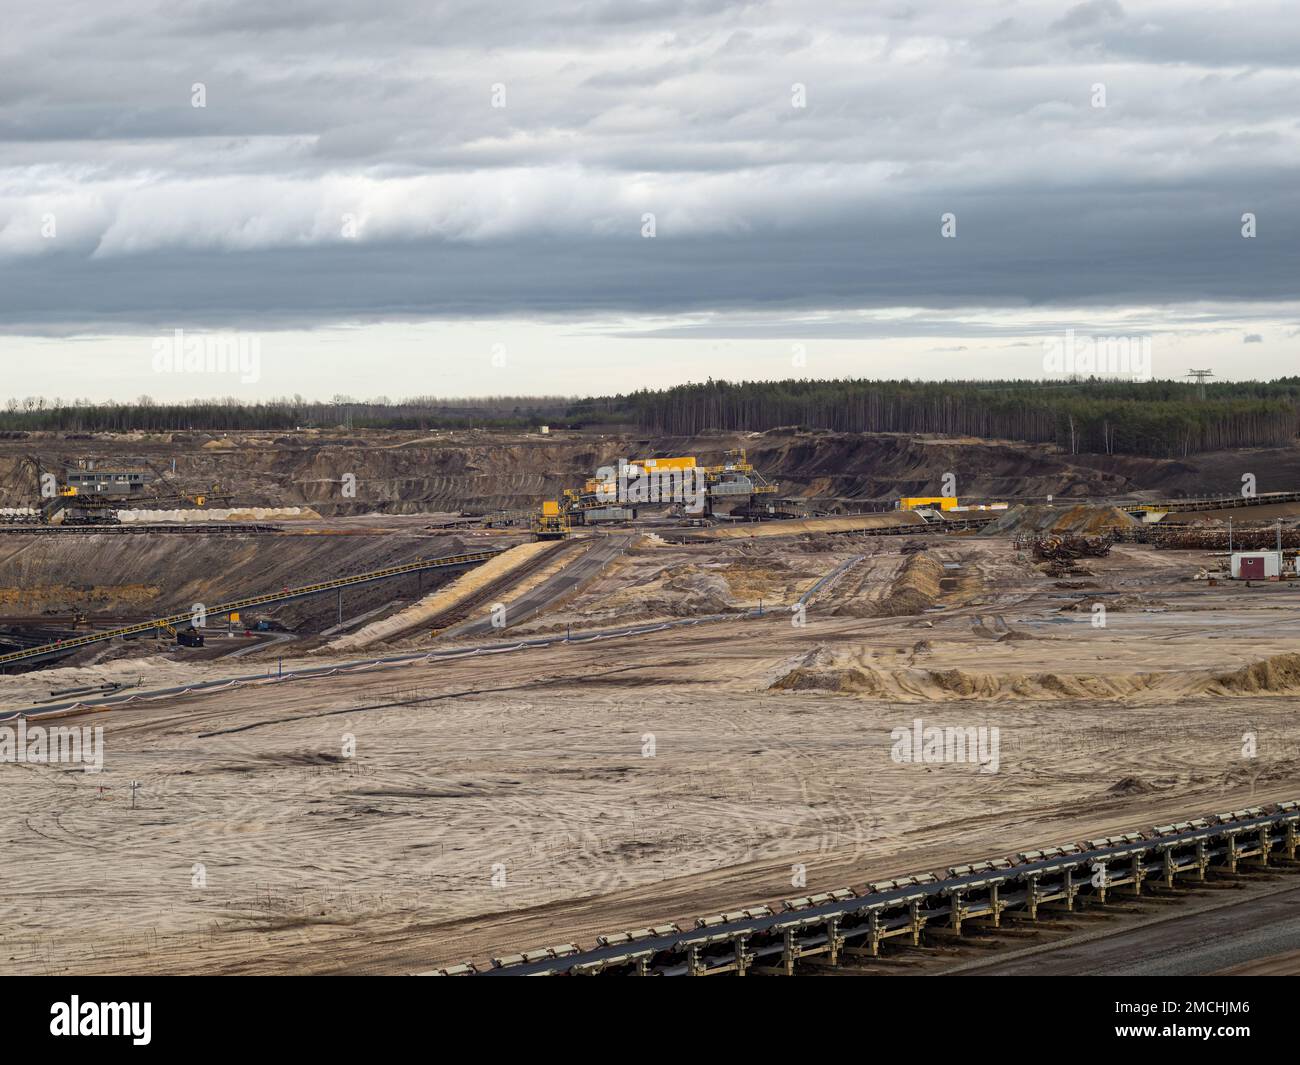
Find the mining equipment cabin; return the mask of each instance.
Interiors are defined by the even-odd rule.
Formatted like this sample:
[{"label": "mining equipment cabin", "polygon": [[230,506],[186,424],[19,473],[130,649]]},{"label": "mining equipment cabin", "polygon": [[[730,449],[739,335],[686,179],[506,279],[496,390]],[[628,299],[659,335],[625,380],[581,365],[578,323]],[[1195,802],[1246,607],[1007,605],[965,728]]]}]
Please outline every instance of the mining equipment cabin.
[{"label": "mining equipment cabin", "polygon": [[73,469],[67,471],[59,494],[66,497],[81,496],[131,496],[140,494],[153,479],[152,473],[146,470],[124,469],[109,469],[99,470]]},{"label": "mining equipment cabin", "polygon": [[167,494],[145,493],[144,487],[157,484],[149,471],[96,471],[72,470],[65,473],[65,481],[58,486],[57,495],[44,503],[39,516],[40,523],[69,526],[121,525],[116,510],[124,504],[133,509],[142,506],[173,506],[206,508],[209,503],[230,502],[230,496],[221,492],[221,486],[214,483],[209,491],[191,492],[179,491]]}]

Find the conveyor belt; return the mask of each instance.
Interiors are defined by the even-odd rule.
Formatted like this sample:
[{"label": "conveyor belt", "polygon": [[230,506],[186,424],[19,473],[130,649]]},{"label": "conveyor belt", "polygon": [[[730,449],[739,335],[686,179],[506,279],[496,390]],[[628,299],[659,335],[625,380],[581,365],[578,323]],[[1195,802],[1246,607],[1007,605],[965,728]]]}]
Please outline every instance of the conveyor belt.
[{"label": "conveyor belt", "polygon": [[783,901],[779,913],[764,905],[698,919],[690,932],[671,925],[599,937],[597,947],[584,950],[573,943],[494,958],[489,967],[464,964],[435,970],[421,975],[704,975],[752,971],[793,973],[797,960],[816,955],[833,966],[846,954],[875,956],[882,940],[904,934],[917,943],[927,923],[960,930],[962,923],[985,918],[998,925],[1004,912],[1018,908],[1036,919],[1039,908],[1054,903],[1072,910],[1079,899],[1124,891],[1139,895],[1145,880],[1162,880],[1171,887],[1176,877],[1204,877],[1207,868],[1225,868],[1234,873],[1244,860],[1266,864],[1274,850],[1295,861],[1300,802],[1291,801],[1163,826],[1138,834],[1088,841],[950,869],[943,875],[929,873]]},{"label": "conveyor belt", "polygon": [[259,535],[283,532],[282,526],[257,523],[240,523],[196,522],[191,523],[141,524],[127,523],[112,525],[40,525],[0,524],[0,534],[23,535],[190,535]]},{"label": "conveyor belt", "polygon": [[1288,502],[1300,501],[1300,492],[1291,491],[1256,494],[1252,496],[1233,496],[1175,500],[1155,502],[1121,503],[1115,504],[1118,508],[1131,513],[1137,511],[1166,511],[1171,512],[1228,509],[1234,509]]},{"label": "conveyor belt", "polygon": [[[206,608],[206,618],[215,618],[257,606],[316,595],[321,593],[430,569],[454,567],[485,562],[500,553],[500,548],[432,559],[424,559],[381,570],[238,600]],[[0,656],[0,666],[21,661],[28,661],[111,639],[173,627],[192,627],[192,615],[187,612],[92,634],[7,654]]]}]

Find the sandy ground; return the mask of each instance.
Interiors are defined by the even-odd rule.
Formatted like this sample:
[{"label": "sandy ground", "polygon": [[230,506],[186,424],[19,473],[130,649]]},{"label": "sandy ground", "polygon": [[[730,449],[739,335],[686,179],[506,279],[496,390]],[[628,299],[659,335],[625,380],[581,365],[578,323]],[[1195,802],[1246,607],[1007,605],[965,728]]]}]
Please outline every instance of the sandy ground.
[{"label": "sandy ground", "polygon": [[539,556],[555,550],[556,543],[532,542],[518,545],[468,571],[449,584],[396,613],[365,626],[356,632],[331,641],[323,650],[339,652],[352,652],[392,638],[428,622],[450,609],[464,602],[491,583],[502,579]]},{"label": "sandy ground", "polygon": [[857,530],[899,526],[920,526],[926,523],[916,512],[899,510],[851,516],[797,519],[775,522],[740,523],[715,527],[687,534],[693,540],[762,539],[772,537],[788,537],[819,533],[839,533]]},{"label": "sandy ground", "polygon": [[[512,629],[512,634],[527,635],[653,621],[789,606],[840,563],[860,556],[866,549],[859,543],[826,539],[814,546],[783,543],[697,545],[671,545],[654,536],[642,536],[596,580],[542,615]],[[897,545],[877,546],[878,551],[897,550]]]},{"label": "sandy ground", "polygon": [[[220,693],[156,699],[72,722],[105,726],[106,770],[0,764],[0,801],[10,813],[1,831],[0,972],[406,972],[789,896],[793,866],[806,866],[807,893],[1278,798],[1300,798],[1300,723],[1294,713],[1300,618],[1291,586],[1211,588],[1189,579],[1205,556],[1125,547],[1087,564],[1095,590],[1062,590],[1003,540],[947,539],[920,558],[898,554],[898,544],[830,536],[819,543],[659,546],[645,541],[539,626],[582,615],[590,624],[764,598],[765,615],[642,636],[427,662],[281,684],[273,679]],[[902,763],[891,757],[895,731],[920,719],[928,725],[999,729],[997,773],[969,764]],[[92,667],[95,675],[144,672],[153,688],[175,681],[172,669],[141,662]],[[799,615],[788,607],[821,577],[847,562],[844,573]],[[1097,627],[1092,610],[1063,610],[1092,595],[1118,603]],[[216,661],[192,666],[194,677],[246,672]],[[87,670],[37,675],[45,687],[70,684]],[[129,782],[142,785],[133,811]]]},{"label": "sandy ground", "polygon": [[191,522],[235,521],[233,522],[319,520],[322,516],[308,507],[267,507],[233,508],[206,507],[201,509],[186,509],[154,510],[142,509],[117,511],[118,517],[124,523]]}]

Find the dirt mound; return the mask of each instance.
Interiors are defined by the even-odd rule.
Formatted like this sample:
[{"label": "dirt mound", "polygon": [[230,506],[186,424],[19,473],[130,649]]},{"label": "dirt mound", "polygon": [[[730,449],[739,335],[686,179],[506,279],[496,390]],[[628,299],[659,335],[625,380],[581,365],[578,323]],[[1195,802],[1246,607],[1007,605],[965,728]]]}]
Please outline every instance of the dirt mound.
[{"label": "dirt mound", "polygon": [[729,578],[728,566],[688,564],[684,566],[666,566],[661,568],[658,578],[641,585],[621,601],[620,618],[685,617],[722,614],[740,609]]},{"label": "dirt mound", "polygon": [[795,691],[816,691],[837,693],[878,695],[885,694],[885,686],[878,674],[857,668],[821,670],[799,667],[781,677],[770,686],[772,690]]},{"label": "dirt mound", "polygon": [[918,552],[904,557],[902,564],[871,565],[852,573],[835,587],[834,605],[829,611],[832,616],[855,617],[914,617],[941,603],[962,602],[979,589],[977,579],[951,575],[931,554]]},{"label": "dirt mound", "polygon": [[940,582],[945,572],[941,564],[925,552],[910,556],[887,593],[874,607],[873,612],[878,616],[896,617],[920,614],[934,605],[941,595]]},{"label": "dirt mound", "polygon": [[1053,534],[1097,535],[1113,529],[1136,525],[1138,520],[1116,507],[1079,504],[1066,508],[1043,505],[1020,505],[1012,507],[982,530],[980,535],[1032,534],[1036,533]]},{"label": "dirt mound", "polygon": [[786,691],[813,691],[852,694],[880,695],[885,691],[885,686],[879,673],[872,669],[858,666],[842,668],[836,664],[842,662],[842,656],[820,644],[799,659],[796,665],[769,685],[769,690]]},{"label": "dirt mound", "polygon": [[[1189,677],[1154,673],[1106,675],[1098,674],[976,672],[957,668],[924,669],[911,664],[904,668],[882,668],[872,662],[873,650],[865,647],[855,650],[833,650],[822,644],[795,662],[790,669],[769,685],[771,690],[820,692],[881,697],[902,702],[941,702],[953,700],[1003,700],[1068,701],[1082,699],[1122,700],[1165,686],[1189,687]],[[934,653],[927,641],[919,641],[914,651],[923,646],[928,653]],[[1005,639],[1014,629],[1000,635]]]},{"label": "dirt mound", "polygon": [[993,616],[978,616],[972,619],[971,626],[973,634],[981,638],[999,640],[1012,633],[1012,631],[1005,620],[1000,614]]},{"label": "dirt mound", "polygon": [[1121,612],[1148,609],[1162,609],[1165,604],[1161,601],[1144,596],[1132,594],[1124,594],[1109,597],[1085,596],[1061,607],[1061,612],[1087,612],[1093,610],[1095,606],[1101,605],[1109,612]]},{"label": "dirt mound", "polygon": [[1148,794],[1159,790],[1155,785],[1140,778],[1131,776],[1125,776],[1106,789],[1106,794],[1116,796],[1127,796]]},{"label": "dirt mound", "polygon": [[720,613],[732,608],[734,604],[729,583],[722,573],[700,571],[693,567],[688,567],[689,572],[684,572],[664,582],[663,587],[666,591],[677,593],[681,597],[674,600],[675,611],[684,615]]},{"label": "dirt mound", "polygon": [[1237,694],[1289,692],[1300,689],[1300,654],[1290,653],[1271,657],[1229,672],[1214,674],[1211,681],[1204,689],[1208,694]]},{"label": "dirt mound", "polygon": [[876,669],[866,664],[865,652],[833,652],[821,647],[815,655],[807,657],[769,687],[778,690],[878,695],[903,702],[962,700],[1030,700],[1043,702],[1085,700],[1123,701],[1153,695],[1172,697],[1267,695],[1300,691],[1300,653],[1277,655],[1229,672],[1190,671],[1103,674],[1051,672],[1019,673],[990,673],[953,669]]}]

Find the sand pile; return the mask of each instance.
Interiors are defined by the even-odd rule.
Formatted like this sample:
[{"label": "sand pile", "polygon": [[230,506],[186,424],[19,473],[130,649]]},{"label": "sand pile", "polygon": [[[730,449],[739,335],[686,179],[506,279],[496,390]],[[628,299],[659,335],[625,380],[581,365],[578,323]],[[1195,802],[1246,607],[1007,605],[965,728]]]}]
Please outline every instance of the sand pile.
[{"label": "sand pile", "polygon": [[881,676],[876,670],[862,665],[854,665],[842,668],[835,665],[843,660],[841,656],[820,643],[816,648],[801,657],[794,667],[771,683],[770,689],[781,691],[815,691],[877,695],[886,690]]},{"label": "sand pile", "polygon": [[822,670],[799,667],[781,677],[770,686],[771,690],[792,691],[816,691],[849,694],[881,695],[885,693],[885,684],[876,672],[854,668],[839,670]]},{"label": "sand pile", "polygon": [[903,702],[939,702],[955,700],[1004,700],[1065,701],[1081,699],[1122,700],[1165,685],[1171,674],[1114,675],[1046,673],[1018,673],[998,674],[949,669],[945,670],[907,669],[878,671],[848,664],[840,667],[813,668],[797,667],[770,684],[772,690],[805,691],[880,696]]},{"label": "sand pile", "polygon": [[1291,653],[1273,656],[1230,672],[1215,674],[1203,690],[1209,694],[1236,694],[1289,692],[1300,689],[1300,654]]},{"label": "sand pile", "polygon": [[[829,613],[833,616],[858,617],[901,617],[918,615],[934,605],[943,595],[943,582],[949,575],[934,558],[922,551],[905,557],[890,580],[884,567],[869,566],[836,583]],[[877,573],[889,580],[885,585]]]},{"label": "sand pile", "polygon": [[624,572],[624,580],[632,573],[638,574],[634,587],[605,588],[597,600],[588,604],[588,611],[613,609],[620,619],[714,615],[793,601],[822,575],[821,569],[809,567],[801,560],[793,564],[771,552],[752,554],[747,546],[737,551],[728,551],[724,560],[715,562],[661,561],[660,552],[631,549],[627,554],[633,565]]},{"label": "sand pile", "polygon": [[903,702],[963,700],[1009,700],[1058,701],[1091,700],[1125,701],[1147,695],[1170,697],[1267,695],[1300,691],[1300,654],[1278,655],[1229,672],[1183,671],[1108,674],[1051,672],[1007,673],[980,672],[957,669],[876,669],[866,664],[861,654],[823,654],[815,661],[801,662],[769,685],[772,690],[805,691],[880,696]]},{"label": "sand pile", "polygon": [[769,602],[775,598],[773,590],[793,583],[798,579],[789,563],[779,558],[741,558],[733,562],[720,572],[733,599],[739,601],[755,601],[766,598]]},{"label": "sand pile", "polygon": [[1139,777],[1133,776],[1127,776],[1118,780],[1106,790],[1106,794],[1118,796],[1130,796],[1147,794],[1159,790],[1155,785]]},{"label": "sand pile", "polygon": [[1013,629],[1000,614],[990,617],[980,616],[972,619],[971,633],[981,638],[1002,642],[1012,640],[1033,640],[1038,638],[1031,633],[1021,630]]},{"label": "sand pile", "polygon": [[287,507],[204,508],[163,510],[118,510],[117,515],[123,523],[201,522],[226,521],[242,522],[276,520],[319,520],[322,516],[310,507]]},{"label": "sand pile", "polygon": [[1107,531],[1137,524],[1137,519],[1116,507],[1079,504],[1068,507],[1022,504],[1013,507],[979,532],[984,536],[1023,533],[1098,535]]},{"label": "sand pile", "polygon": [[721,573],[705,571],[695,566],[687,566],[680,573],[663,582],[662,589],[667,595],[650,596],[645,599],[645,604],[651,613],[672,616],[690,616],[722,613],[735,608],[735,604],[728,581]]},{"label": "sand pile", "polygon": [[877,616],[895,617],[919,614],[935,604],[941,594],[940,583],[945,574],[943,566],[926,553],[919,553],[910,556],[884,597],[874,605],[873,613]]}]

